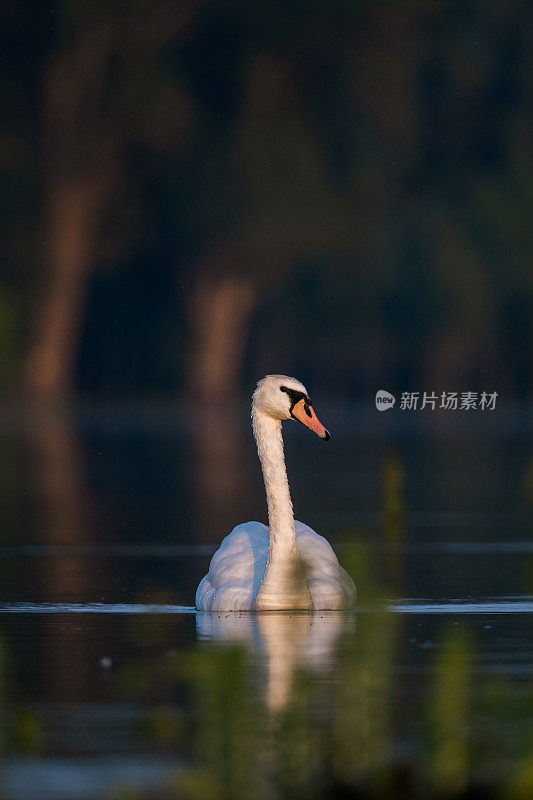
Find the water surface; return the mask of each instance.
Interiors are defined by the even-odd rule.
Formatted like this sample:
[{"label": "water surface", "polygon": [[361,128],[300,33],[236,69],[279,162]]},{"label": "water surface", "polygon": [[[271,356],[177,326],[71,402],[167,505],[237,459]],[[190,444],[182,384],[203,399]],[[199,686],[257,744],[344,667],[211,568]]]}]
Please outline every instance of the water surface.
[{"label": "water surface", "polygon": [[[197,738],[237,714],[235,698],[251,691],[250,702],[261,704],[263,719],[284,720],[301,700],[302,675],[308,675],[314,729],[349,730],[350,720],[383,719],[382,728],[368,731],[369,764],[386,738],[391,764],[433,758],[442,782],[448,773],[431,735],[452,712],[439,698],[461,690],[446,687],[446,677],[467,673],[468,729],[486,732],[497,713],[492,698],[504,692],[506,715],[498,724],[506,739],[509,764],[514,755],[510,742],[524,737],[523,708],[529,708],[533,657],[533,571],[530,504],[527,477],[531,456],[529,420],[516,412],[474,422],[390,418],[382,424],[365,412],[333,407],[322,414],[335,434],[327,446],[296,426],[286,426],[287,459],[296,515],[330,539],[358,583],[359,603],[353,614],[196,614],[194,592],[221,538],[239,521],[265,518],[264,492],[245,410],[228,416],[214,413],[203,421],[169,409],[80,409],[75,416],[3,414],[1,445],[0,633],[3,719],[1,789],[6,800],[109,797],[123,785],[148,791],[168,785],[169,776],[185,775],[198,760]],[[362,773],[348,769],[341,738],[334,762],[338,782],[357,781]],[[232,684],[232,706],[207,705],[197,697],[222,697]],[[481,768],[461,761],[460,748],[454,775]],[[217,749],[212,744],[212,763],[202,767],[217,774]],[[357,692],[373,674],[374,690]],[[361,708],[361,697],[369,695],[375,705]],[[339,709],[339,696],[350,713],[345,720]],[[313,745],[320,753],[326,742],[318,737]],[[509,766],[501,762],[498,780]]]}]

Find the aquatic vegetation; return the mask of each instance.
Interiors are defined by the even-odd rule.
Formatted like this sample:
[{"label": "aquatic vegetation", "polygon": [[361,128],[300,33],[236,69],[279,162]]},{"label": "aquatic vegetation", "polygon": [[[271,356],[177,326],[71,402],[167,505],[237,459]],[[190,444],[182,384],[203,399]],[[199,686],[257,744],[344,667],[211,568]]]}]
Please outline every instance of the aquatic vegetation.
[{"label": "aquatic vegetation", "polygon": [[407,511],[404,494],[405,478],[405,472],[398,453],[391,449],[386,454],[382,465],[381,506],[382,523],[387,543],[399,543],[403,541],[405,534]]},{"label": "aquatic vegetation", "polygon": [[430,765],[432,782],[442,796],[459,797],[465,790],[469,782],[470,750],[469,721],[472,676],[471,674],[472,652],[470,638],[462,631],[453,630],[444,634],[436,661],[435,680],[432,702],[429,709]]},{"label": "aquatic vegetation", "polygon": [[206,650],[191,654],[184,664],[184,672],[192,689],[194,719],[193,752],[198,768],[186,770],[181,782],[180,790],[185,797],[194,798],[205,797],[206,788],[211,787],[207,796],[240,800],[254,796],[260,776],[260,745],[263,717],[261,707],[255,705],[247,664],[247,654],[240,646],[228,646]]},{"label": "aquatic vegetation", "polygon": [[[258,666],[241,646],[207,646],[194,654],[189,676],[194,695],[195,767],[177,784],[180,796],[293,798],[298,797],[438,798],[493,797],[526,798],[531,778],[529,741],[515,741],[509,750],[503,719],[511,693],[502,692],[500,711],[495,708],[493,688],[474,683],[473,637],[463,630],[444,631],[436,649],[434,678],[428,699],[425,729],[418,731],[412,758],[400,753],[402,721],[395,716],[394,667],[398,617],[385,611],[359,615],[357,626],[343,634],[337,651],[338,665],[336,682],[328,689],[312,670],[299,667],[293,679],[293,689],[285,706],[273,712],[264,701],[253,700]],[[482,753],[485,733],[472,725],[474,705],[479,719],[485,711],[491,719],[491,752],[503,748],[507,756],[494,772],[489,752]]]}]

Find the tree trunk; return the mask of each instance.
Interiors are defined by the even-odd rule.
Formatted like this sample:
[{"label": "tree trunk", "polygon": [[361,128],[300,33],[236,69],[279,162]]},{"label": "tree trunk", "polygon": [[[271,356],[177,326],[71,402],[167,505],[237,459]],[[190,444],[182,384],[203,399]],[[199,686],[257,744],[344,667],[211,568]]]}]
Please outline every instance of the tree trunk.
[{"label": "tree trunk", "polygon": [[188,389],[194,397],[206,403],[223,403],[237,396],[251,317],[256,298],[255,288],[246,277],[225,273],[217,277],[204,271],[197,285],[191,305],[192,346],[187,369]]},{"label": "tree trunk", "polygon": [[187,380],[190,399],[194,400],[193,429],[193,472],[196,496],[198,500],[197,522],[200,539],[207,542],[219,542],[221,535],[227,535],[240,517],[236,516],[237,499],[242,506],[242,487],[245,482],[243,476],[249,467],[242,429],[231,402],[238,397],[242,366],[249,330],[250,320],[256,299],[255,289],[247,277],[235,273],[235,253],[228,247],[211,254],[209,265],[200,265],[200,277],[190,302],[191,348],[187,366]]},{"label": "tree trunk", "polygon": [[100,209],[103,201],[102,183],[96,175],[83,180],[67,182],[60,185],[51,193],[45,235],[45,256],[48,267],[41,298],[37,303],[36,316],[25,366],[25,385],[29,393],[40,400],[53,400],[68,396],[73,389],[76,356],[83,317],[87,279],[93,255]]}]

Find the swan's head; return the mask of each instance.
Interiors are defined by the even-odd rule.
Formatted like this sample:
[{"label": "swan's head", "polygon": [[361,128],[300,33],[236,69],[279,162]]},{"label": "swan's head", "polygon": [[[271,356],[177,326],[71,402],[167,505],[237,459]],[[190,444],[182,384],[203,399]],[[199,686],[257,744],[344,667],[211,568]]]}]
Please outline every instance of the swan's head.
[{"label": "swan's head", "polygon": [[330,439],[330,433],[319,421],[314,411],[306,389],[301,382],[294,378],[281,375],[269,375],[259,381],[253,396],[252,410],[259,411],[278,420],[296,419],[318,435],[322,439],[326,441]]}]

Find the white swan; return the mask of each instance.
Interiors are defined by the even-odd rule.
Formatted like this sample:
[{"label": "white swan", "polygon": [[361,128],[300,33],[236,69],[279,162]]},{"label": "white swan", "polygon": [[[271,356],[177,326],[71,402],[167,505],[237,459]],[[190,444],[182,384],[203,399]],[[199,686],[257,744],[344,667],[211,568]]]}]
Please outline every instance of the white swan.
[{"label": "white swan", "polygon": [[252,400],[252,422],[267,495],[269,527],[257,522],[240,523],[224,540],[211,561],[208,573],[199,584],[196,595],[196,608],[201,611],[236,611],[335,610],[351,608],[355,602],[356,592],[352,579],[340,565],[328,541],[303,523],[294,520],[293,511],[285,465],[281,427],[281,420],[297,419],[326,441],[331,437],[315,415],[305,387],[296,379],[280,375],[270,375],[259,381]]}]

